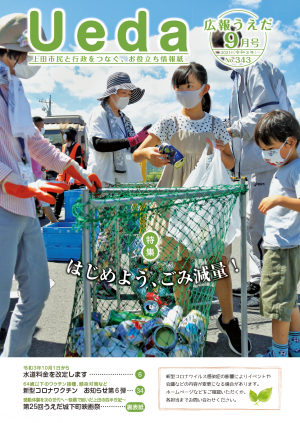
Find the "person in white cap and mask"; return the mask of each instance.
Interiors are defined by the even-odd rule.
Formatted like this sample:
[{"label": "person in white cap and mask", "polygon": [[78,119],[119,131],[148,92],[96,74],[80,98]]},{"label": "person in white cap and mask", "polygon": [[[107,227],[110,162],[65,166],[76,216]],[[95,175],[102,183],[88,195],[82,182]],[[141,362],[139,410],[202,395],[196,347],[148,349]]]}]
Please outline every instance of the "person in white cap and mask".
[{"label": "person in white cap and mask", "polygon": [[21,80],[16,76],[25,77],[33,76],[39,69],[28,67],[27,54],[31,49],[28,44],[27,31],[27,15],[19,13],[5,16],[0,19],[0,186],[0,266],[1,270],[0,287],[0,328],[5,318],[10,305],[10,292],[14,273],[19,285],[20,297],[12,314],[9,327],[3,348],[2,357],[26,357],[30,346],[34,330],[50,291],[48,267],[45,248],[39,222],[36,214],[34,198],[53,204],[55,199],[46,191],[59,193],[68,188],[67,184],[48,184],[43,181],[34,181],[30,157],[59,173],[63,171],[85,184],[94,193],[97,186],[101,188],[101,183],[97,176],[84,171],[75,161],[63,154],[46,140],[32,122],[29,104],[25,96]]}]

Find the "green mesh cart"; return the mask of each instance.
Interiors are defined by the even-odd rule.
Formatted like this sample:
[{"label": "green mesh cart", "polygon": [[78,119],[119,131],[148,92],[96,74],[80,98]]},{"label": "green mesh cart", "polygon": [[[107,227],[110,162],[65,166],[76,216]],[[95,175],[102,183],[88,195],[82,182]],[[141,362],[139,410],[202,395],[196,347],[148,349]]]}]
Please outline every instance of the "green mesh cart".
[{"label": "green mesh cart", "polygon": [[116,185],[112,188],[103,189],[95,195],[89,193],[87,189],[82,190],[82,198],[72,207],[76,218],[75,226],[82,229],[82,267],[77,278],[73,309],[65,356],[108,357],[200,357],[204,355],[209,315],[217,280],[227,277],[222,259],[226,235],[236,201],[240,197],[241,236],[242,336],[242,346],[243,356],[247,356],[246,262],[246,236],[245,217],[246,187],[243,179],[240,184],[207,188],[157,188],[150,183]]}]

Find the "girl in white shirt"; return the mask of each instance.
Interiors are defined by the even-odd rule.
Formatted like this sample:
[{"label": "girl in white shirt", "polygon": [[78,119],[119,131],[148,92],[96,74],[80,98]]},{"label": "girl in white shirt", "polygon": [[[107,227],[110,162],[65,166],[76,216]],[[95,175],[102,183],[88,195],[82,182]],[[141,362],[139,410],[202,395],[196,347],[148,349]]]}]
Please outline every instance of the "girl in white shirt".
[{"label": "girl in white shirt", "polygon": [[[161,167],[165,165],[158,187],[182,187],[199,160],[207,144],[213,149],[211,140],[215,140],[215,147],[221,151],[221,159],[227,169],[232,169],[234,165],[234,160],[229,143],[231,139],[221,119],[215,117],[209,114],[211,102],[208,91],[210,87],[207,83],[207,72],[202,65],[193,62],[186,66],[181,66],[173,73],[172,84],[177,99],[184,107],[175,114],[170,114],[159,120],[149,131],[149,135],[133,154],[133,161],[140,162],[146,159],[154,166]],[[238,354],[241,354],[241,344],[240,331],[237,319],[233,317],[232,284],[228,264],[230,258],[231,246],[225,248],[222,262],[226,266],[225,271],[229,276],[217,282],[216,289],[222,311],[217,323],[218,327],[228,336],[231,349]],[[188,274],[191,269],[190,252],[172,238],[167,237],[162,234],[159,247],[163,252],[160,260],[173,260],[175,264],[174,271],[186,270]],[[167,156],[159,153],[158,146],[163,142],[168,142],[180,151],[186,159],[185,163],[181,168],[177,169],[168,164]],[[189,292],[188,285],[177,284],[175,278],[174,294],[177,304],[182,305],[185,315],[189,309]],[[151,223],[153,229],[163,228],[164,234],[168,226],[168,216],[164,219],[158,216],[153,216]]]}]

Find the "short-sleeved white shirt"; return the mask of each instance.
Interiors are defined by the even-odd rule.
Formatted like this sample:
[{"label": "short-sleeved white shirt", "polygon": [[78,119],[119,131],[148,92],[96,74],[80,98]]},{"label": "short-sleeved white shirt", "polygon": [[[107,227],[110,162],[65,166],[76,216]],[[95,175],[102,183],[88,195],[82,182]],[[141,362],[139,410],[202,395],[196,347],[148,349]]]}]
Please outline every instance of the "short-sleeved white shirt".
[{"label": "short-sleeved white shirt", "polygon": [[[284,249],[296,247],[300,245],[300,213],[280,206],[277,206],[267,211],[265,218],[265,223],[263,239],[263,248],[268,249]],[[300,160],[299,158],[279,168],[273,176],[270,186],[269,197],[275,195],[280,195],[291,198],[296,198],[300,199]]]},{"label": "short-sleeved white shirt", "polygon": [[[119,183],[140,182],[143,180],[140,165],[132,160],[132,156],[129,147],[126,151],[126,165],[127,169],[126,173],[117,173],[114,171],[113,152],[107,152],[103,153],[94,150],[94,148],[90,148],[87,169],[90,173],[96,173],[100,180],[110,184],[114,184],[117,177]],[[109,128],[105,110],[100,106],[96,106],[89,115],[87,122],[87,128],[88,140],[90,147],[92,144],[92,137],[111,139],[111,134]],[[127,137],[124,125],[121,118],[116,118],[125,138]]]},{"label": "short-sleeved white shirt", "polygon": [[[194,133],[211,132],[212,130],[212,115],[205,112],[205,116],[199,120],[192,120],[184,116],[183,116],[181,112],[176,112],[168,115],[158,120],[147,132],[154,134],[160,139],[161,143],[168,142],[177,131],[176,123],[174,119],[174,114],[176,117],[179,125],[179,129]],[[232,140],[224,124],[220,118],[215,117],[214,123],[214,127],[213,132],[217,140],[222,140],[226,144]]]}]

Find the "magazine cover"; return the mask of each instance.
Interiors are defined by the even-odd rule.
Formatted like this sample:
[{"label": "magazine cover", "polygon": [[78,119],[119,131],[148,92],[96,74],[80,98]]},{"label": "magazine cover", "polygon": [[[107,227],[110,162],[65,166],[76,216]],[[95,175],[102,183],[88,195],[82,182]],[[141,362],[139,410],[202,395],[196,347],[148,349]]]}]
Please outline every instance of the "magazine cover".
[{"label": "magazine cover", "polygon": [[299,281],[300,277],[300,51],[300,7],[293,1],[241,0],[206,2],[159,1],[103,2],[68,0],[51,3],[17,0],[1,4],[0,25],[0,400],[2,421],[40,422],[121,419],[125,422],[178,419],[208,419],[280,422],[297,415],[300,345]]}]

